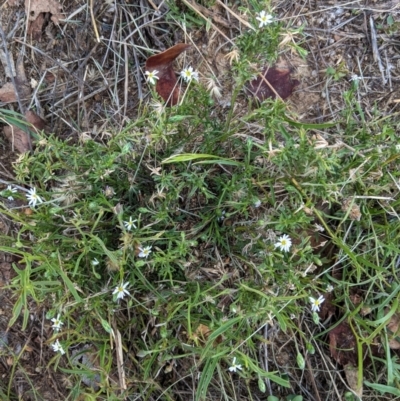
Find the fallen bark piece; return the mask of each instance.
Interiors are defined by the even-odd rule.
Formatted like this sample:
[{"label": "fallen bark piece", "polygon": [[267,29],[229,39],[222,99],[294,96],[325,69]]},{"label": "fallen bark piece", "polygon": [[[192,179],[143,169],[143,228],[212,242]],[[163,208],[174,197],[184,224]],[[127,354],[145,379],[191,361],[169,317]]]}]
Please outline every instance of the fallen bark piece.
[{"label": "fallen bark piece", "polygon": [[287,67],[282,67],[274,66],[265,68],[263,72],[255,79],[249,82],[246,87],[246,91],[261,102],[269,98],[274,99],[278,97],[284,100],[290,96],[294,90],[295,86],[299,85],[299,81],[291,79],[291,70]]},{"label": "fallen bark piece", "polygon": [[8,52],[7,53],[2,49],[0,49],[0,61],[5,71],[6,77],[11,78],[16,75],[15,66],[14,60],[12,56],[13,55]]},{"label": "fallen bark piece", "polygon": [[157,71],[157,75],[158,79],[156,85],[156,92],[166,101],[168,106],[176,105],[178,103],[179,99],[180,90],[177,84],[177,78],[172,66],[173,61],[183,52],[187,50],[191,45],[180,43],[159,54],[149,57],[146,62],[146,71],[151,72]]}]

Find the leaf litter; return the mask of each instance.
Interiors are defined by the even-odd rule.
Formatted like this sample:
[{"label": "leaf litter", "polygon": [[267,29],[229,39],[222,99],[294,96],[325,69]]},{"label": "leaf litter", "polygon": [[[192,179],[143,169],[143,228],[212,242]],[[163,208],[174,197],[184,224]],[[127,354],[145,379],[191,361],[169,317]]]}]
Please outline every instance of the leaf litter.
[{"label": "leaf litter", "polygon": [[159,54],[149,57],[146,62],[146,71],[152,72],[157,71],[159,78],[156,84],[156,92],[166,101],[167,105],[172,106],[178,104],[180,91],[176,74],[173,68],[173,63],[176,58],[191,46],[183,43],[179,43]]}]

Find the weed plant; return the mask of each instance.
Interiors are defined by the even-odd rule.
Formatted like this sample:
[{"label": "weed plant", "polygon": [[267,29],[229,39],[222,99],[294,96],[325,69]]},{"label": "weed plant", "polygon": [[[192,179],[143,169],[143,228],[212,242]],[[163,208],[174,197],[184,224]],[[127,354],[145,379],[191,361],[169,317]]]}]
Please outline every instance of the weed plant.
[{"label": "weed plant", "polygon": [[[338,318],[349,322],[358,342],[358,378],[368,377],[370,386],[381,392],[395,392],[399,378],[397,360],[389,345],[394,335],[386,328],[391,316],[397,315],[400,284],[398,275],[399,243],[398,190],[396,120],[376,113],[368,120],[357,101],[357,83],[353,82],[343,96],[346,106],[338,120],[319,124],[301,123],[281,100],[268,100],[258,105],[242,96],[243,83],[249,78],[257,49],[268,43],[264,61],[276,59],[282,25],[278,23],[258,32],[248,32],[238,39],[240,58],[235,64],[236,86],[231,111],[220,110],[202,83],[188,85],[183,102],[176,107],[155,109],[144,103],[138,118],[121,131],[95,139],[83,136],[77,141],[59,139],[56,134],[38,136],[34,152],[22,154],[14,165],[18,191],[13,198],[26,200],[27,190],[37,190],[30,207],[7,207],[7,189],[1,191],[0,212],[14,222],[15,235],[2,236],[0,250],[18,256],[19,261],[13,265],[16,275],[10,285],[14,306],[10,327],[18,321],[23,331],[36,322],[30,322],[31,309],[45,310],[45,327],[53,325],[45,344],[50,349],[46,368],[64,373],[70,399],[137,399],[156,400],[224,398],[228,400],[245,399],[266,392],[271,400],[308,398],[297,379],[314,353],[325,349],[332,320],[320,321],[314,300],[331,292],[330,304]],[[283,364],[267,351],[276,338],[291,342],[288,363]],[[75,352],[82,344],[95,363],[76,363]],[[363,352],[375,363],[375,373],[364,373]],[[378,342],[386,351],[377,357],[370,347]],[[10,384],[0,388],[13,400]],[[236,100],[244,107],[239,114],[234,110]],[[387,372],[385,383],[377,383],[382,372]]]}]

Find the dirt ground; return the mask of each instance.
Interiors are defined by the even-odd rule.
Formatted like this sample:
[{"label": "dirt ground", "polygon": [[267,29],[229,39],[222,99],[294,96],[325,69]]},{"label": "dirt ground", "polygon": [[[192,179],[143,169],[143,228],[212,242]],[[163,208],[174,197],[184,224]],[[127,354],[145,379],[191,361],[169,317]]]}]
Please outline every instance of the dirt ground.
[{"label": "dirt ground", "polygon": [[[61,22],[56,18],[57,14],[44,13],[42,22],[34,27],[28,22],[23,0],[0,0],[0,91],[7,83],[17,87],[18,99],[0,97],[0,108],[22,112],[32,109],[45,120],[47,131],[56,133],[60,138],[77,140],[86,134],[94,138],[105,136],[110,129],[118,130],[135,118],[140,102],[148,100],[148,91],[143,75],[144,63],[149,54],[142,49],[164,50],[178,42],[193,42],[202,53],[201,58],[195,48],[191,55],[200,67],[203,56],[222,86],[222,96],[219,107],[229,100],[233,89],[230,66],[226,54],[232,50],[227,38],[234,39],[244,28],[236,18],[216,1],[215,6],[205,9],[190,0],[200,12],[205,13],[223,35],[213,28],[208,31],[204,28],[186,33],[171,29],[167,21],[168,7],[164,2],[154,0],[113,2],[101,1],[71,0],[61,1]],[[275,16],[292,27],[304,27],[304,40],[298,35],[302,47],[309,52],[304,60],[294,52],[283,52],[279,60],[292,67],[294,76],[300,83],[295,92],[288,100],[289,109],[298,114],[300,120],[311,122],[325,122],[339,118],[345,107],[342,94],[349,89],[356,75],[359,79],[359,103],[366,114],[371,116],[377,107],[384,116],[400,112],[400,2],[396,0],[331,1],[301,0],[277,0],[273,2]],[[0,348],[5,344],[17,354],[24,369],[15,373],[14,390],[23,399],[63,400],[63,395],[58,388],[58,374],[45,372],[41,369],[52,356],[43,346],[48,334],[43,326],[45,309],[38,310],[33,303],[30,317],[33,323],[28,331],[22,332],[20,319],[9,328],[13,304],[8,290],[1,288],[9,283],[15,273],[11,266],[19,259],[0,252]],[[0,190],[13,180],[12,162],[19,156],[17,144],[3,135],[0,122]],[[11,355],[0,359],[0,378],[6,382],[12,370],[13,362]],[[13,223],[4,215],[0,215],[0,232],[9,235],[13,233]],[[31,386],[28,382],[33,382],[38,394],[25,393]],[[183,2],[178,2],[183,14],[187,9]],[[325,140],[330,141],[329,133],[322,133]],[[336,73],[326,74],[332,68]]]}]

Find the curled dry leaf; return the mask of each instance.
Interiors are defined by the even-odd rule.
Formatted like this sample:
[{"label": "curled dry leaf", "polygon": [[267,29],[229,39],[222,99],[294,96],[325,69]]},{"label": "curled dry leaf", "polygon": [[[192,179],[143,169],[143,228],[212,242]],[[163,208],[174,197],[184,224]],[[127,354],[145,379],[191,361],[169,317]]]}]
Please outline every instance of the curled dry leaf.
[{"label": "curled dry leaf", "polygon": [[56,0],[25,0],[25,10],[28,17],[29,22],[28,29],[28,34],[32,35],[35,40],[40,40],[44,22],[45,22],[45,18],[44,13],[51,13],[51,19],[55,24],[59,24],[60,20],[64,17],[61,12],[62,8],[61,4]]},{"label": "curled dry leaf", "polygon": [[255,79],[249,82],[246,87],[246,92],[254,97],[261,102],[268,98],[274,99],[278,97],[284,100],[290,96],[294,90],[295,86],[299,85],[299,81],[291,79],[291,70],[287,67],[279,66],[275,66],[271,67],[266,67],[262,73]]},{"label": "curled dry leaf", "polygon": [[362,379],[359,383],[358,376],[358,368],[351,365],[351,364],[347,364],[349,365],[344,366],[344,370],[347,382],[349,386],[357,395],[357,396],[361,398],[363,393],[363,390]]},{"label": "curled dry leaf", "polygon": [[158,71],[158,78],[156,85],[156,92],[166,101],[169,106],[175,105],[178,103],[180,90],[177,84],[177,78],[172,66],[173,61],[183,52],[191,46],[187,44],[179,43],[174,46],[159,54],[149,57],[146,62],[146,71],[152,72],[154,71]]},{"label": "curled dry leaf", "polygon": [[355,220],[360,221],[360,220],[362,216],[360,209],[360,207],[355,203],[354,199],[350,197],[350,198],[345,199],[342,204],[342,209],[346,214],[347,212],[350,219],[351,220]]},{"label": "curled dry leaf", "polygon": [[15,92],[14,85],[11,83],[7,83],[1,88],[0,89],[0,101],[5,102],[15,102],[17,101],[17,97]]},{"label": "curled dry leaf", "polygon": [[[205,344],[208,340],[210,335],[212,334],[212,330],[207,326],[203,324],[199,324],[199,325],[193,333],[191,339],[197,344],[202,343],[200,344]],[[220,334],[219,336],[217,336],[213,343],[214,347],[222,342],[223,338]]]},{"label": "curled dry leaf", "polygon": [[[19,152],[22,153],[29,151],[32,148],[30,135],[22,129],[15,126],[8,126],[4,128],[4,133],[6,137]],[[43,130],[45,127],[45,121],[35,113],[31,111],[27,111],[25,114],[25,118],[27,122],[31,124],[31,131]]]},{"label": "curled dry leaf", "polygon": [[63,18],[62,12],[62,6],[58,1],[54,0],[25,0],[25,10],[27,14],[30,21],[34,21],[38,17],[40,13],[48,13],[52,14],[51,19],[54,23],[58,24],[59,20]]}]

